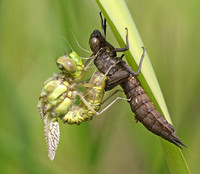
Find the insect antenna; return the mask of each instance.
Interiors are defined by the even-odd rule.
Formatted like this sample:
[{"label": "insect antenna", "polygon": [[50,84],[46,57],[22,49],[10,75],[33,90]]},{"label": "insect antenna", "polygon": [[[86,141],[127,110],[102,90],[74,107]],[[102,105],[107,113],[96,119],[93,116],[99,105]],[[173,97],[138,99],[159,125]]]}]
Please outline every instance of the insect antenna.
[{"label": "insect antenna", "polygon": [[[74,51],[71,45],[67,39],[63,36],[62,35],[62,39],[67,43],[71,50],[71,51],[68,52]],[[67,55],[68,51],[67,48],[66,50],[67,50],[66,53]]]},{"label": "insect antenna", "polygon": [[90,51],[85,49],[86,48],[81,47],[75,35],[71,30],[67,29],[68,31],[72,33],[73,36],[75,41],[79,48],[86,52],[90,53],[94,53]]},{"label": "insect antenna", "polygon": [[[81,47],[76,38],[73,32],[69,30],[73,35],[74,38],[76,43],[80,49],[81,49],[86,52],[92,53],[92,52],[85,49]],[[67,39],[63,36],[62,37],[62,38],[69,46],[72,52],[73,51],[74,51],[71,45]],[[80,58],[85,59],[91,59],[87,57],[88,58],[82,57],[80,55]],[[68,53],[68,50],[67,51]]]}]

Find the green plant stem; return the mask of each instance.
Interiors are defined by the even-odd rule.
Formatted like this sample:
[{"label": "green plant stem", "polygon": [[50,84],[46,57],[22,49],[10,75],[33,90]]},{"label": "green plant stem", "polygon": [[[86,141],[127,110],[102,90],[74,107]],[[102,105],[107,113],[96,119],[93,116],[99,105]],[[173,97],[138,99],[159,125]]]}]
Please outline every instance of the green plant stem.
[{"label": "green plant stem", "polygon": [[[142,54],[142,46],[144,46],[141,39],[134,22],[132,18],[124,0],[97,0],[97,3],[107,20],[120,46],[124,47],[126,43],[126,32],[125,28],[127,27],[129,32],[129,51],[126,51],[125,54],[127,60],[130,66],[135,69],[134,67],[138,67],[139,62]],[[171,124],[170,116],[165,102],[160,88],[156,77],[151,64],[147,53],[146,52],[142,68],[141,73],[139,77],[139,80],[149,96],[154,103],[156,107],[164,116]],[[164,151],[166,155],[166,159],[171,173],[178,174],[176,173],[186,174],[190,173],[189,169],[183,155],[181,150],[172,144],[163,139],[161,140]]]}]

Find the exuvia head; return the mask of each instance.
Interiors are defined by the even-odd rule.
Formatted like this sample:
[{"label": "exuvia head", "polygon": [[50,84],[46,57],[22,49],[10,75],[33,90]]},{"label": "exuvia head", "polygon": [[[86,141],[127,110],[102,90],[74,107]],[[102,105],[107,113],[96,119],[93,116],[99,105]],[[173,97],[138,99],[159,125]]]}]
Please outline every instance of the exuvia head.
[{"label": "exuvia head", "polygon": [[90,47],[93,52],[93,53],[97,53],[101,48],[104,41],[104,39],[102,35],[99,30],[94,30],[91,35],[89,41]]}]

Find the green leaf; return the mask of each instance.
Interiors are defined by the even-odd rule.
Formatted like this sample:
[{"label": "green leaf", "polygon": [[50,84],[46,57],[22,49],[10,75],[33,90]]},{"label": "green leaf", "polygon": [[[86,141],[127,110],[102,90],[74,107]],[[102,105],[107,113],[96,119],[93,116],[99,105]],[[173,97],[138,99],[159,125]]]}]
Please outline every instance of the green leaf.
[{"label": "green leaf", "polygon": [[[121,48],[126,45],[126,32],[125,28],[128,27],[129,41],[129,51],[124,52],[127,60],[130,66],[136,71],[135,67],[138,67],[139,62],[143,51],[141,47],[144,46],[141,39],[134,22],[128,9],[124,1],[122,0],[97,0],[97,3],[107,20],[109,25],[113,32]],[[147,53],[145,53],[145,57],[142,66],[141,73],[139,76],[139,80],[141,84],[146,91],[148,95],[154,103],[156,107],[164,116],[171,124],[171,119],[164,99],[155,74]],[[171,173],[179,173],[186,174],[190,173],[189,169],[183,155],[181,150],[179,148],[165,140],[161,139],[162,145],[164,149],[166,155],[166,159]]]}]

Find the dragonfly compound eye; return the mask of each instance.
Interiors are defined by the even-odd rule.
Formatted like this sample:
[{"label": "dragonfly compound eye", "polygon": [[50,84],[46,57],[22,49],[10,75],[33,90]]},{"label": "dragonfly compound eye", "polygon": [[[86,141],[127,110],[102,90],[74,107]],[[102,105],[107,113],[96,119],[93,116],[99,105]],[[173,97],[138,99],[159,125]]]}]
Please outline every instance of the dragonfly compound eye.
[{"label": "dragonfly compound eye", "polygon": [[56,61],[58,68],[63,71],[67,72],[72,73],[76,72],[77,66],[76,68],[76,63],[71,59],[67,56],[60,56],[62,57],[58,57]]}]

